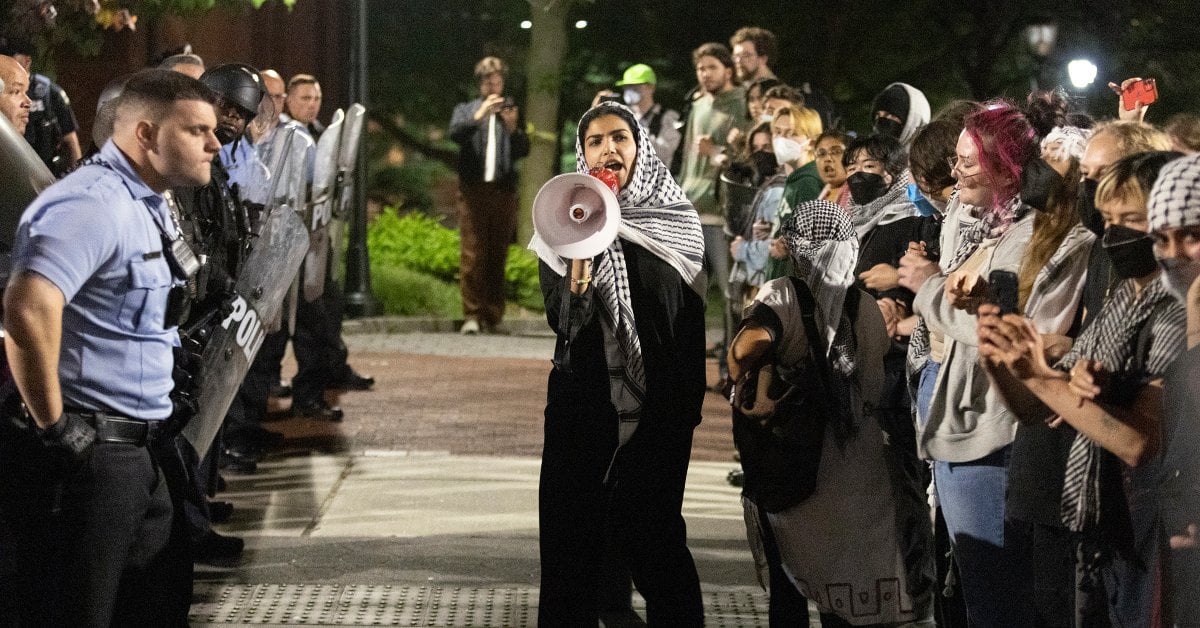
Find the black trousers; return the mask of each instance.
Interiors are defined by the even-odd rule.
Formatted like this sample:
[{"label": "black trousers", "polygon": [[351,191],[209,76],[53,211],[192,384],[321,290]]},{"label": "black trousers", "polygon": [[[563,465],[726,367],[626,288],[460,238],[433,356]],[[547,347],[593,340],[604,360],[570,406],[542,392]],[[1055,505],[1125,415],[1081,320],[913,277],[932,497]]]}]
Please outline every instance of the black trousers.
[{"label": "black trousers", "polygon": [[192,565],[186,533],[173,514],[174,507],[163,472],[149,449],[127,444],[98,443],[81,467],[69,468],[47,454],[30,430],[26,434],[5,432],[0,449],[0,531],[0,623],[7,625],[64,626],[99,626],[121,625],[186,626],[191,596]]},{"label": "black trousers", "polygon": [[295,328],[292,335],[293,346],[298,366],[297,375],[292,379],[293,402],[297,404],[313,404],[324,400],[324,392],[328,384],[344,377],[348,352],[341,336],[342,317],[341,292],[328,272],[323,296],[311,301],[306,301],[302,294],[298,295]]},{"label": "black trousers", "polygon": [[[647,619],[650,626],[703,626],[703,610],[697,571],[686,542],[686,527],[681,512],[685,480],[690,456],[693,427],[644,418],[630,441],[613,457],[618,431],[615,413],[594,412],[566,398],[559,404],[552,400],[547,409],[539,497],[541,580],[539,624],[545,626],[596,626],[599,614],[599,582],[607,528],[611,529],[611,549],[628,568],[635,586],[647,602]],[[611,460],[613,465],[607,486],[604,481]]]}]

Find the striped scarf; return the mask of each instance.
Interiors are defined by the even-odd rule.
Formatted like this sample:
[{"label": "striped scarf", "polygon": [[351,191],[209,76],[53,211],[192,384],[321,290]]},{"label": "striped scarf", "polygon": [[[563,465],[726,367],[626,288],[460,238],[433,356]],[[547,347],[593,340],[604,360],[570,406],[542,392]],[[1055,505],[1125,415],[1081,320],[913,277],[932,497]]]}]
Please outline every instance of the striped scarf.
[{"label": "striped scarf", "polygon": [[[1141,386],[1162,377],[1182,349],[1185,325],[1184,310],[1159,281],[1152,281],[1138,296],[1131,281],[1125,281],[1115,288],[1096,318],[1080,336],[1072,349],[1055,367],[1068,372],[1079,359],[1099,360],[1113,376],[1101,399],[1119,405],[1127,405]],[[1100,488],[1102,457],[1096,444],[1082,433],[1077,433],[1069,451],[1061,500],[1061,519],[1068,529],[1077,533],[1099,524],[1102,505]],[[1151,341],[1145,355],[1139,355],[1139,335],[1149,323]]]},{"label": "striped scarf", "polygon": [[[672,266],[696,293],[704,297],[707,281],[703,268],[704,243],[698,214],[666,167],[657,156],[652,140],[639,126],[631,110],[617,103],[606,102],[597,105],[626,120],[637,139],[637,153],[630,179],[618,195],[621,215],[618,237],[595,261],[592,284],[603,306],[602,324],[610,383],[610,397],[619,417],[619,444],[624,445],[636,430],[645,397],[646,380],[640,340],[637,334],[628,273],[621,240],[640,246]],[[550,250],[536,233],[529,247],[559,275],[566,275],[569,269],[566,261]],[[586,175],[589,170],[578,135],[576,145],[577,171]]]}]

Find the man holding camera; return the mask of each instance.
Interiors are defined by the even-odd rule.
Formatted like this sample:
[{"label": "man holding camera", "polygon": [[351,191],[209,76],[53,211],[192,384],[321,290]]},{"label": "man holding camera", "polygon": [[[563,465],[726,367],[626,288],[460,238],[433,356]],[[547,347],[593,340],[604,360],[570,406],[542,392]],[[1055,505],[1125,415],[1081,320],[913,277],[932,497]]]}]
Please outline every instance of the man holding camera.
[{"label": "man holding camera", "polygon": [[504,272],[508,245],[515,240],[517,201],[517,174],[514,163],[529,153],[529,138],[518,124],[519,112],[512,99],[502,96],[507,66],[498,57],[486,57],[476,64],[474,75],[479,80],[480,98],[455,106],[449,130],[450,137],[460,146],[459,167],[460,186],[459,203],[461,296],[465,321],[461,329],[463,334],[497,333],[504,311]]}]

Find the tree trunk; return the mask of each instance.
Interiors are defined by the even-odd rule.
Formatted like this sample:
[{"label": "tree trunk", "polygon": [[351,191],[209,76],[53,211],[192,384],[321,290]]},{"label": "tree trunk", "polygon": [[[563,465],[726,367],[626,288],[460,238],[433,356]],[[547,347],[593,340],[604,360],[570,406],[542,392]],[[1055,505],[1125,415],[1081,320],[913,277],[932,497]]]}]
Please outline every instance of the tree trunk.
[{"label": "tree trunk", "polygon": [[525,118],[530,129],[531,152],[522,165],[520,189],[520,208],[518,218],[518,244],[524,245],[532,235],[531,207],[534,199],[541,186],[558,172],[559,103],[563,61],[567,47],[567,32],[566,17],[573,0],[530,0],[532,25],[527,68],[527,89]]}]

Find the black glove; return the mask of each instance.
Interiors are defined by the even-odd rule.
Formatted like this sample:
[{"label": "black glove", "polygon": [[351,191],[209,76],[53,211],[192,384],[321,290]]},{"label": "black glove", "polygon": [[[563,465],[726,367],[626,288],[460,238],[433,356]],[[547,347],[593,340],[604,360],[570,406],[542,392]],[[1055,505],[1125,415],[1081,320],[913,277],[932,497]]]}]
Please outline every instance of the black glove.
[{"label": "black glove", "polygon": [[38,434],[44,446],[53,454],[64,459],[70,468],[76,468],[86,462],[96,439],[96,430],[79,415],[74,413],[63,413],[56,423],[47,428],[37,428]]}]

